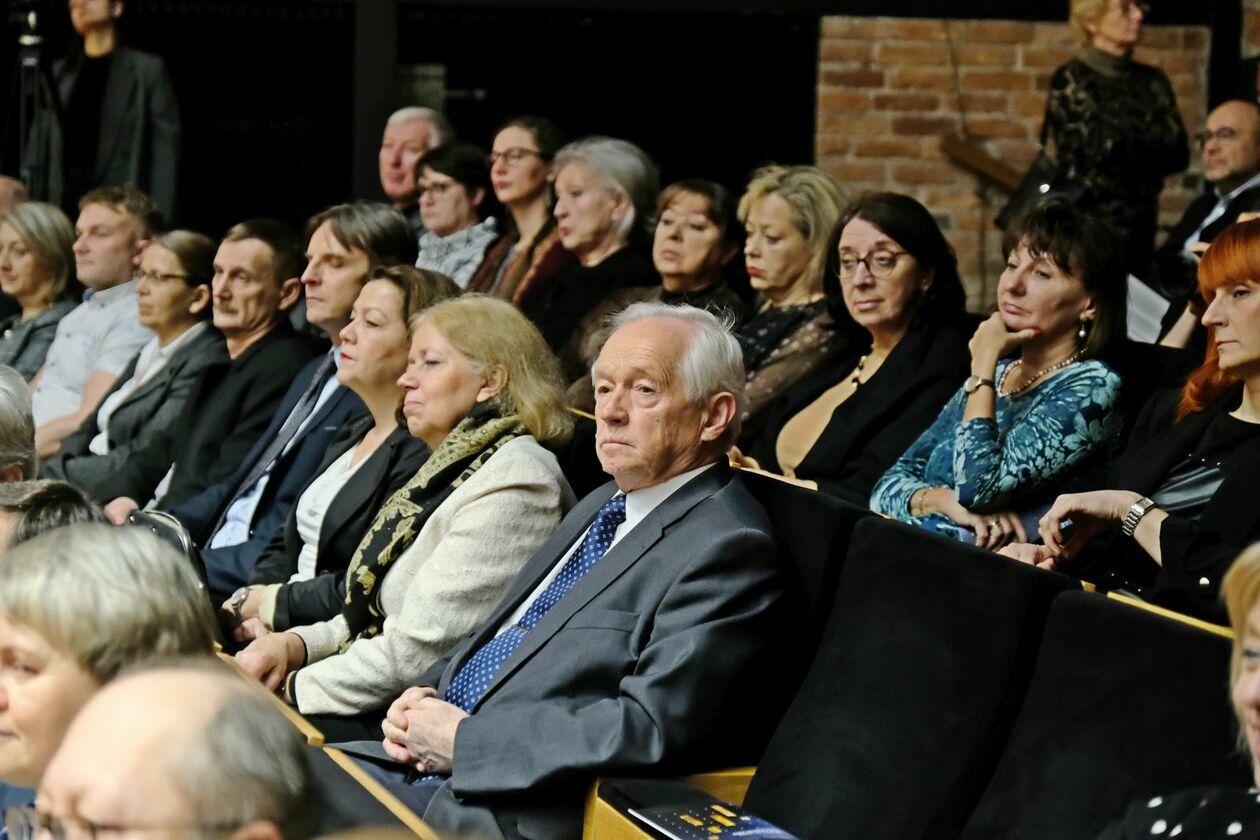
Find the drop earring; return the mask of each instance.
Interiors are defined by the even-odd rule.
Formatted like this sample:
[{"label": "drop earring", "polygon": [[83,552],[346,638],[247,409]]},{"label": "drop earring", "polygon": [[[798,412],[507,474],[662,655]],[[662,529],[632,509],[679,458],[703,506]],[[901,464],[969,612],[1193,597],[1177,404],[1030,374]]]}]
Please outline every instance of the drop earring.
[{"label": "drop earring", "polygon": [[1085,342],[1088,336],[1088,331],[1087,327],[1088,321],[1087,319],[1082,319],[1077,333],[1078,338],[1081,343]]}]

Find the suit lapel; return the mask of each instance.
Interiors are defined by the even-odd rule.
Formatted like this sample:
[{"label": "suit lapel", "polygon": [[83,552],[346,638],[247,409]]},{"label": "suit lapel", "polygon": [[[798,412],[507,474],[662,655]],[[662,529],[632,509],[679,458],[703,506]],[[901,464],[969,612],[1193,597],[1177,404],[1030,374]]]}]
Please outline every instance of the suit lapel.
[{"label": "suit lapel", "polygon": [[97,156],[98,178],[105,176],[100,170],[101,165],[115,158],[114,150],[122,141],[124,130],[137,130],[138,115],[129,113],[139,87],[139,80],[129,56],[124,49],[116,51],[111,61],[101,113],[102,117]]},{"label": "suit lapel", "polygon": [[[715,493],[731,479],[731,470],[725,463],[721,463],[694,478],[659,505],[614,546],[555,605],[526,636],[500,669],[478,703],[478,707],[513,673],[556,634],[575,614],[640,560],[662,536],[665,530],[697,504]],[[513,609],[536,587],[575,540],[589,526],[598,510],[598,506],[585,520],[581,528],[573,530],[571,536],[552,560],[540,573],[533,575],[533,584],[513,601]],[[491,623],[491,634],[481,633],[488,641],[511,611]],[[609,492],[599,504],[611,497]],[[475,650],[478,644],[468,649]]]},{"label": "suit lapel", "polygon": [[[394,453],[409,434],[404,426],[394,430],[378,450],[372,454],[359,470],[342,488],[328,508],[321,526],[318,540],[321,553],[333,540],[342,528],[370,501],[376,488],[383,483],[390,466],[394,460]],[[356,425],[365,426],[362,433],[352,435],[348,446],[334,457],[330,454],[330,463],[354,448],[372,426],[372,420],[370,416]],[[312,481],[325,471],[321,468],[312,476]]]}]

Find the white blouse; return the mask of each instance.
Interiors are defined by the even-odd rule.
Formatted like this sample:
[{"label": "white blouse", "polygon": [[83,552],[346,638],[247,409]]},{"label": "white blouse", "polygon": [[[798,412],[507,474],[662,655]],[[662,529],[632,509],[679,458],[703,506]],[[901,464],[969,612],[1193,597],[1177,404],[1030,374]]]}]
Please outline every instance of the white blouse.
[{"label": "white blouse", "polygon": [[365,457],[356,463],[351,463],[356,447],[352,447],[312,481],[301,495],[296,506],[296,530],[303,544],[298,558],[297,571],[290,577],[290,582],[310,579],[314,576],[317,558],[320,532],[325,515],[332,502],[344,486],[369,458]]}]

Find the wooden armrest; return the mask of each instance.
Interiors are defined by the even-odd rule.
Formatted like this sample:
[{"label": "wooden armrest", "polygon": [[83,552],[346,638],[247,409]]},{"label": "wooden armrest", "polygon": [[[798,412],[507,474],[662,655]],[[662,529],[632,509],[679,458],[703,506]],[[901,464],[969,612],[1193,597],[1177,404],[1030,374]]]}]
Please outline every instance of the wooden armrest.
[{"label": "wooden armrest", "polygon": [[255,679],[241,668],[232,656],[221,651],[217,653],[218,658],[243,679],[255,687],[275,705],[286,718],[305,738],[309,745],[321,748],[325,743],[325,738],[322,732],[307,720],[295,709],[273,694],[269,692]]},{"label": "wooden armrest", "polygon": [[1233,640],[1234,634],[1231,628],[1215,624],[1143,601],[1110,591],[1107,595],[1109,599],[1159,615],[1225,638]]},{"label": "wooden armrest", "polygon": [[681,780],[721,800],[736,805],[742,805],[756,768],[751,766],[745,766],[686,776]]}]

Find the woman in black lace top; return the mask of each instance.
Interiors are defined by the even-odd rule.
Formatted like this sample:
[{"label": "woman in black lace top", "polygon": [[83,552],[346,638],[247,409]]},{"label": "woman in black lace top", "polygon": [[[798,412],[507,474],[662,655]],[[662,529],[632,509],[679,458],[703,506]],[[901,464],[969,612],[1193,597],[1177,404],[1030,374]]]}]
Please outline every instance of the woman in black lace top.
[{"label": "woman in black lace top", "polygon": [[1145,11],[1144,5],[1134,0],[1072,0],[1071,21],[1086,45],[1082,53],[1055,70],[1050,82],[1044,130],[1047,150],[1060,166],[1067,180],[1085,189],[1079,205],[1088,213],[1111,224],[1125,241],[1126,262],[1131,272],[1144,274],[1153,253],[1158,198],[1166,176],[1185,170],[1189,161],[1188,139],[1170,82],[1161,70],[1133,61],[1130,54],[1138,40]]}]

